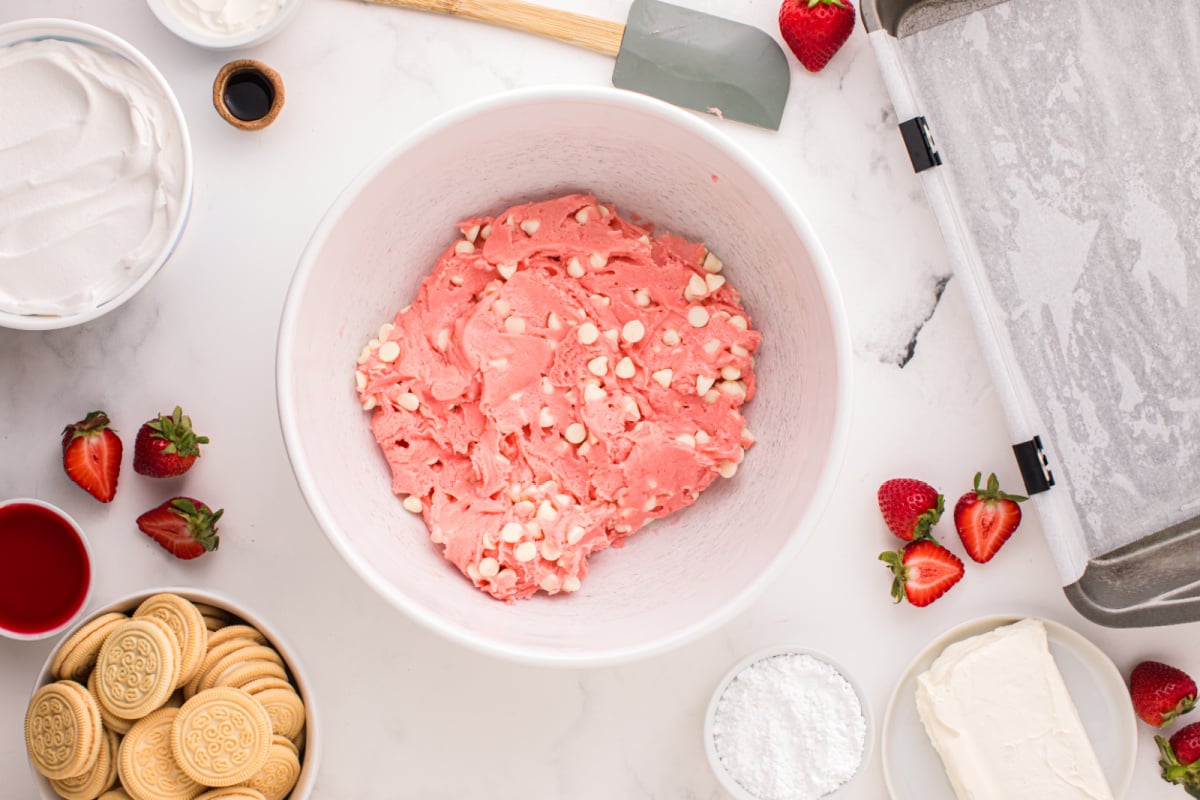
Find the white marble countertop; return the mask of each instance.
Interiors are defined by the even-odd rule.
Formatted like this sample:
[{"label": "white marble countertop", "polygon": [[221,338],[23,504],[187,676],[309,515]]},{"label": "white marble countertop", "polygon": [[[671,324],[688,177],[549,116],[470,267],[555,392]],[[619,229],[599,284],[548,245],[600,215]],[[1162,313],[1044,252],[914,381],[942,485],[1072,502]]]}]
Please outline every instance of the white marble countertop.
[{"label": "white marble countertop", "polygon": [[[1124,673],[1143,658],[1159,658],[1200,674],[1199,625],[1143,630],[1107,630],[1086,622],[1065,601],[1038,520],[1031,514],[999,557],[926,610],[892,606],[878,551],[893,545],[876,511],[874,491],[883,478],[923,476],[954,500],[977,470],[996,470],[1008,486],[1020,485],[999,408],[939,234],[904,152],[873,55],[860,27],[824,73],[814,77],[795,65],[788,111],[778,134],[712,120],[762,160],[789,187],[825,245],[843,290],[852,331],[856,370],[851,442],[831,503],[801,555],[750,609],[716,632],[673,653],[621,667],[581,671],[530,668],[493,660],[441,640],[383,602],[337,556],[309,514],[293,479],[279,430],[274,395],[275,334],[286,288],[307,237],[338,191],[386,146],[439,112],[504,89],[550,83],[608,85],[612,62],[586,51],[472,23],[345,0],[311,0],[288,28],[268,44],[235,54],[259,58],[282,73],[288,101],[275,125],[255,135],[233,130],[211,108],[211,80],[232,55],[202,51],[172,36],[139,0],[4,0],[0,21],[59,15],[98,24],[129,40],[157,65],[178,94],[194,140],[196,179],[192,218],[179,249],[162,273],[130,303],[86,327],[51,333],[0,332],[0,497],[36,496],[61,505],[86,527],[97,557],[94,606],[143,587],[192,584],[234,594],[274,623],[298,649],[311,675],[326,725],[316,798],[614,798],[725,798],[706,764],[701,738],[702,714],[714,685],[734,662],[762,647],[792,642],[827,653],[854,673],[879,723],[897,677],[916,652],[945,629],[976,616],[1006,612],[1037,614],[1070,625],[1101,647]],[[195,562],[177,562],[135,530],[134,517],[161,500],[162,489],[126,470],[115,503],[102,507],[71,485],[61,469],[59,437],[63,425],[95,407],[107,409],[130,447],[139,422],[178,403],[213,440],[200,467],[182,481],[188,492],[226,509],[220,552]],[[34,797],[20,732],[31,684],[52,644],[0,641],[0,797]],[[776,31],[777,0],[689,0],[688,4]],[[1157,777],[1155,745],[1143,727],[1131,800],[1182,797]],[[845,796],[850,800],[886,797],[877,741],[869,764]],[[621,19],[627,0],[547,0],[547,4]]]}]

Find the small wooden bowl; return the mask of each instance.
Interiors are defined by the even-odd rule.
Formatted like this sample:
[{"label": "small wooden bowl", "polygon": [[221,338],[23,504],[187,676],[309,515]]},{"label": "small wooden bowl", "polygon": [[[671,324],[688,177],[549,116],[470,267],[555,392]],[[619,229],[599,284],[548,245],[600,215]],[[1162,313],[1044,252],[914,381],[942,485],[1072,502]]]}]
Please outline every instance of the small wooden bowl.
[{"label": "small wooden bowl", "polygon": [[[213,84],[213,105],[224,120],[236,128],[248,131],[260,130],[271,124],[278,115],[285,102],[285,91],[282,79],[278,72],[259,61],[251,59],[239,59],[225,64],[218,73]],[[258,83],[265,87],[269,96],[269,107],[264,115],[250,119],[244,119],[236,115],[227,103],[230,80],[249,74],[259,79]]]}]

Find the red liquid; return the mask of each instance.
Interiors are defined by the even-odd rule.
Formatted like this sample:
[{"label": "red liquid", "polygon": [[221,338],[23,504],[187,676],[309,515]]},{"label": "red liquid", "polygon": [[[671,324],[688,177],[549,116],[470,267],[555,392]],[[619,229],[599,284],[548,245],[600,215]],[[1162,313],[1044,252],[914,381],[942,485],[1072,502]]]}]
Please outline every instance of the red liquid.
[{"label": "red liquid", "polygon": [[40,506],[26,503],[16,503],[0,509],[0,628],[22,634],[37,634],[57,628],[69,620],[85,601],[90,581],[90,566],[84,544],[71,526],[57,514]]}]

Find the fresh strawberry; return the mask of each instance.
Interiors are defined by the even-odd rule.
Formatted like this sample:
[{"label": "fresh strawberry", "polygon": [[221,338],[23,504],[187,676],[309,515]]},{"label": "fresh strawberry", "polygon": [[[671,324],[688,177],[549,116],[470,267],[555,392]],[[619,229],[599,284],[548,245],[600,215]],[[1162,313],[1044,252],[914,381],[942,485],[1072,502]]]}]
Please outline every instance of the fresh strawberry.
[{"label": "fresh strawberry", "polygon": [[102,503],[113,501],[116,492],[123,449],[122,442],[113,430],[109,429],[110,420],[104,411],[94,411],[87,414],[84,419],[66,426],[62,432],[63,462],[66,473],[74,482]]},{"label": "fresh strawberry", "polygon": [[980,490],[981,473],[977,473],[974,479],[974,490],[966,493],[959,498],[954,509],[954,521],[956,529],[969,556],[977,562],[984,563],[990,560],[1010,537],[1020,524],[1022,513],[1018,504],[1028,498],[1001,492],[996,474],[990,474],[986,489]]},{"label": "fresh strawberry", "polygon": [[886,480],[879,488],[877,494],[878,503],[886,524],[890,531],[902,540],[907,541],[928,537],[932,526],[937,523],[944,509],[944,498],[930,485],[922,481],[906,478]]},{"label": "fresh strawberry", "polygon": [[1150,726],[1162,727],[1171,723],[1179,716],[1192,710],[1197,701],[1197,686],[1191,677],[1178,668],[1156,661],[1144,661],[1135,666],[1130,676],[1130,691],[1135,713]]},{"label": "fresh strawberry", "polygon": [[803,66],[811,72],[819,72],[844,44],[853,31],[856,15],[850,0],[783,0],[779,14],[779,25],[782,36]]},{"label": "fresh strawberry", "polygon": [[186,497],[176,497],[137,517],[138,528],[179,559],[193,559],[219,547],[216,524],[223,513],[223,509],[214,512],[202,502]]},{"label": "fresh strawberry", "polygon": [[1190,796],[1200,798],[1200,740],[1200,723],[1193,723],[1180,729],[1167,740],[1160,736],[1154,737],[1160,752],[1160,763],[1163,779],[1170,783],[1182,785]]},{"label": "fresh strawberry", "polygon": [[209,443],[208,437],[196,435],[193,430],[190,417],[183,415],[182,408],[177,405],[170,416],[161,414],[142,425],[136,437],[133,466],[137,473],[151,477],[162,478],[181,475],[189,469],[200,454],[198,445]]},{"label": "fresh strawberry", "polygon": [[914,606],[926,606],[938,599],[964,576],[964,566],[961,560],[948,550],[930,539],[918,539],[905,546],[902,551],[886,551],[878,557],[890,567],[894,576],[892,595],[897,603],[906,598]]}]

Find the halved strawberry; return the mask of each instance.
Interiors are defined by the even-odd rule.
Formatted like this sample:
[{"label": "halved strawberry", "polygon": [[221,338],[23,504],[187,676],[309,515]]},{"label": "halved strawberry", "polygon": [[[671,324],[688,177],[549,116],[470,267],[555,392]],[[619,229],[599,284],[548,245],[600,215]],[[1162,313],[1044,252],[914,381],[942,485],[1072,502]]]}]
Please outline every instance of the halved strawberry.
[{"label": "halved strawberry", "polygon": [[200,454],[198,445],[210,442],[207,436],[197,436],[193,431],[190,417],[184,415],[180,406],[176,406],[170,416],[162,414],[142,425],[136,437],[133,466],[137,473],[151,477],[161,478],[177,476],[187,472]]},{"label": "halved strawberry", "polygon": [[939,521],[944,509],[944,497],[926,482],[909,478],[893,478],[882,483],[877,492],[877,501],[886,525],[893,534],[906,542],[929,536],[931,527]]},{"label": "halved strawberry", "polygon": [[1190,676],[1178,668],[1156,661],[1144,661],[1135,666],[1130,676],[1130,692],[1133,705],[1138,717],[1148,724],[1157,727],[1162,727],[1172,722],[1179,716],[1193,710],[1197,700],[1197,685]]},{"label": "halved strawberry", "polygon": [[216,550],[219,545],[216,523],[223,514],[223,508],[214,512],[204,503],[187,497],[176,497],[137,517],[137,524],[140,530],[160,544],[164,548],[180,559],[193,559],[207,552]]},{"label": "halved strawberry", "polygon": [[101,502],[106,503],[114,499],[118,482],[123,445],[116,433],[109,428],[110,421],[105,411],[94,411],[87,414],[84,419],[66,426],[62,433],[63,462],[66,473],[75,483]]},{"label": "halved strawberry", "polygon": [[894,577],[891,593],[897,603],[905,599],[915,606],[926,606],[938,599],[964,576],[964,563],[948,550],[930,539],[919,539],[908,544],[900,551],[886,551],[878,557],[890,567]]},{"label": "halved strawberry", "polygon": [[986,489],[980,489],[981,472],[974,477],[974,490],[966,493],[957,501],[954,511],[955,527],[969,556],[978,563],[985,563],[992,558],[1020,524],[1022,513],[1017,503],[1027,500],[1024,496],[1012,495],[1000,491],[996,474],[990,474]]}]

